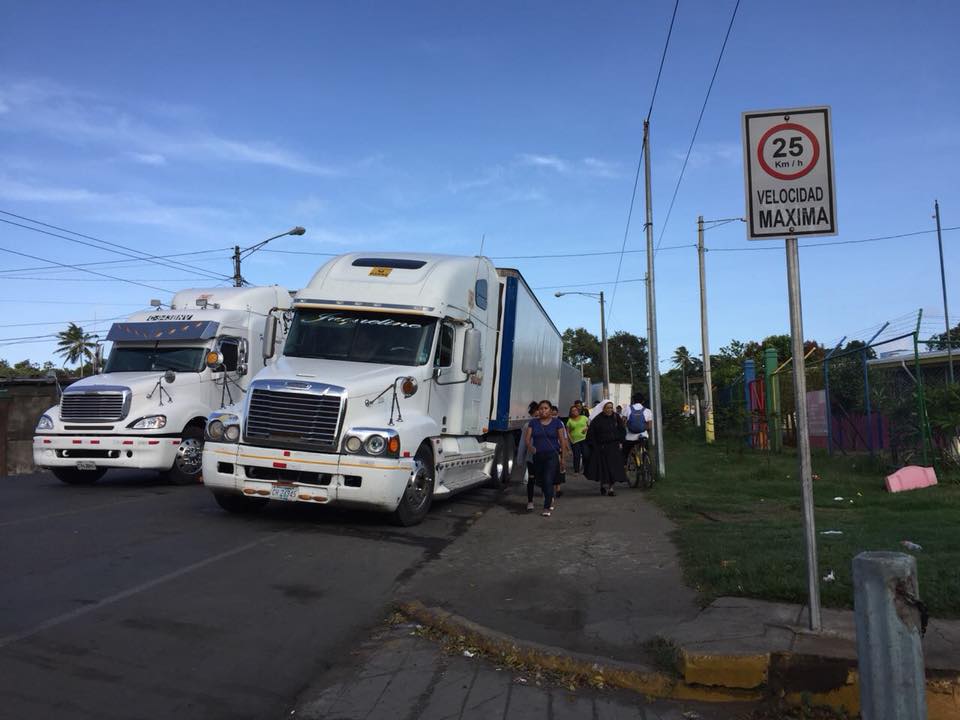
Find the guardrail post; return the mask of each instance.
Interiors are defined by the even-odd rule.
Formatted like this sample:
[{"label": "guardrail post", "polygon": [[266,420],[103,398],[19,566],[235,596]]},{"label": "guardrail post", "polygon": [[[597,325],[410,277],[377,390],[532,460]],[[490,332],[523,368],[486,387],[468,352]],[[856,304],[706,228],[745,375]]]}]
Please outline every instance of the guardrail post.
[{"label": "guardrail post", "polygon": [[925,674],[921,640],[926,624],[926,611],[919,599],[915,557],[906,554],[891,552],[862,552],[853,559],[853,577],[861,707],[862,717],[866,720],[926,720]]}]

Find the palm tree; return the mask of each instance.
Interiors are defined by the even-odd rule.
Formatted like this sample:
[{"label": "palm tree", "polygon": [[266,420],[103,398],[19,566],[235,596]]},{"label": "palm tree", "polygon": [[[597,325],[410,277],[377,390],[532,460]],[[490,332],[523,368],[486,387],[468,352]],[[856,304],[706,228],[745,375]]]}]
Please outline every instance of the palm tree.
[{"label": "palm tree", "polygon": [[681,369],[682,375],[682,385],[685,405],[689,405],[689,396],[687,380],[687,369],[691,363],[691,358],[690,353],[686,347],[681,345],[675,351],[671,359],[675,367]]},{"label": "palm tree", "polygon": [[94,336],[85,332],[81,327],[71,322],[66,330],[57,333],[58,340],[56,354],[63,356],[66,363],[79,363],[81,378],[83,375],[83,363],[93,358],[92,349],[95,345]]}]

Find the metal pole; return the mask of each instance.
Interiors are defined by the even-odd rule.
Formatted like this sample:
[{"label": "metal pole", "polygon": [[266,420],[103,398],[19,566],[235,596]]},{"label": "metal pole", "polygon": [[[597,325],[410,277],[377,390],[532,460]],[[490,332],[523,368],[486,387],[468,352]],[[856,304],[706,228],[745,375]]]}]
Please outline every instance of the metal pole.
[{"label": "metal pole", "polygon": [[650,400],[654,415],[653,435],[658,477],[662,478],[665,474],[664,434],[663,428],[657,333],[657,323],[655,301],[654,258],[651,173],[649,134],[649,121],[645,119],[643,139],[646,216],[647,284],[648,339],[650,358],[652,396]]},{"label": "metal pole", "polygon": [[604,292],[600,291],[600,298],[601,339],[602,346],[601,348],[602,354],[603,382],[602,392],[604,401],[610,399],[609,388],[609,373],[608,344],[605,323],[605,305]]},{"label": "metal pole", "polygon": [[869,451],[872,457],[874,451],[873,440],[872,415],[872,405],[870,396],[869,377],[868,373],[867,352],[870,348],[876,339],[886,328],[890,322],[885,322],[883,326],[874,334],[864,347],[861,354],[862,355],[864,386],[864,394],[866,417],[867,442]]},{"label": "metal pole", "polygon": [[810,451],[809,430],[807,419],[805,366],[798,245],[797,237],[789,237],[785,240],[793,368],[793,382],[796,401],[796,426],[797,448],[800,471],[809,604],[809,626],[812,631],[819,632],[821,628],[821,614],[816,536],[812,487],[812,471]]},{"label": "metal pole", "polygon": [[950,332],[951,328],[950,325],[944,264],[939,205],[937,200],[935,200],[935,215],[937,231],[939,253],[941,280],[945,318],[947,353],[948,360],[949,382],[954,383],[954,374],[952,348]]},{"label": "metal pole", "polygon": [[925,671],[922,645],[923,617],[918,605],[919,601],[916,560],[913,556],[895,552],[862,552],[852,560],[861,714],[870,720],[923,720],[927,718]]},{"label": "metal pole", "polygon": [[241,268],[240,247],[235,245],[233,257],[234,267],[234,275],[233,277],[234,287],[241,287],[243,282],[241,274]]},{"label": "metal pole", "polygon": [[708,329],[705,271],[705,258],[703,218],[701,214],[698,218],[698,239],[697,243],[699,267],[701,330],[701,336],[704,382],[704,399],[703,412],[706,443],[713,443],[715,439],[711,369]]},{"label": "metal pole", "polygon": [[921,307],[918,312],[917,324],[913,334],[914,350],[915,380],[917,386],[918,408],[919,417],[923,447],[922,452],[923,464],[927,465],[929,461],[928,451],[929,427],[925,402],[925,394],[919,356],[919,334],[923,311]]}]

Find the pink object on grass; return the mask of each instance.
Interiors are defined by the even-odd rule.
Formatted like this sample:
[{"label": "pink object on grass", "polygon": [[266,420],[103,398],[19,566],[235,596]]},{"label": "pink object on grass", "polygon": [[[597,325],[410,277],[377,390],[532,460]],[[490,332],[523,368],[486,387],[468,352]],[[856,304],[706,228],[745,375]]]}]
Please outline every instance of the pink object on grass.
[{"label": "pink object on grass", "polygon": [[886,489],[890,492],[899,492],[913,490],[932,486],[938,484],[934,468],[917,466],[906,466],[886,478]]}]

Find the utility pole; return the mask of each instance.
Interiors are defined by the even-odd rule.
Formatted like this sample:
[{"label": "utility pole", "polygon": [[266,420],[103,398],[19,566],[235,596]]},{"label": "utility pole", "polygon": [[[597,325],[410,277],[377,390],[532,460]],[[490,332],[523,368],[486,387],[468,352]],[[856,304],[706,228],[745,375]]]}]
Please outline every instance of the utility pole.
[{"label": "utility pole", "polygon": [[238,246],[235,246],[233,255],[234,271],[233,279],[234,287],[242,287],[244,280],[241,273],[241,260],[256,251],[260,249],[272,240],[289,235],[294,235],[301,236],[305,234],[305,228],[297,226],[290,230],[271,237],[247,248],[243,250]]},{"label": "utility pole", "polygon": [[605,324],[605,301],[604,292],[600,290],[599,297],[600,307],[601,329],[603,380],[603,399],[606,400],[610,399],[608,345]]},{"label": "utility pole", "polygon": [[243,279],[241,275],[241,265],[240,248],[237,244],[234,249],[233,259],[234,267],[234,272],[233,279],[234,287],[241,287],[243,283]]},{"label": "utility pole", "polygon": [[648,341],[650,361],[650,387],[652,396],[649,400],[653,405],[654,423],[653,434],[658,478],[663,478],[665,473],[664,434],[663,429],[657,335],[657,326],[655,300],[654,257],[652,208],[651,166],[650,161],[649,120],[645,120],[643,138],[646,214],[647,275],[646,290],[647,295]]},{"label": "utility pole", "polygon": [[713,443],[715,439],[710,353],[708,331],[705,271],[704,222],[702,215],[698,217],[698,237],[697,244],[699,267],[701,328],[704,387],[704,405],[703,412],[706,443]]},{"label": "utility pole", "polygon": [[950,333],[951,329],[949,317],[947,294],[944,263],[939,205],[937,200],[935,200],[935,214],[939,252],[940,268],[946,331],[945,339],[946,339],[948,363],[948,377],[951,384],[955,382],[954,375],[952,346]]}]

